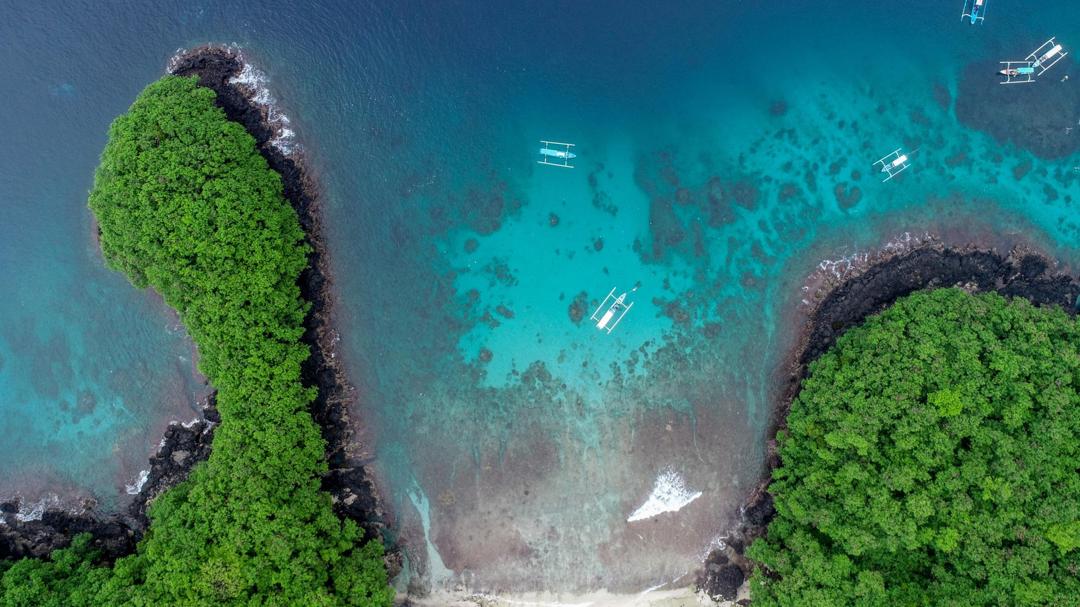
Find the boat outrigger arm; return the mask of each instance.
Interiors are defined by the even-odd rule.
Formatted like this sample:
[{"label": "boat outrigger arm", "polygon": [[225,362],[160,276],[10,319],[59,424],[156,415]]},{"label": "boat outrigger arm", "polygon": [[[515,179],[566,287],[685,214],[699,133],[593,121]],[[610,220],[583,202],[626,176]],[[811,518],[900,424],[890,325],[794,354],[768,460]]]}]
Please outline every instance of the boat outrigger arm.
[{"label": "boat outrigger arm", "polygon": [[888,175],[882,181],[883,183],[888,181],[908,168],[910,163],[908,154],[901,154],[901,147],[897,149],[875,162],[874,167],[880,166],[880,172]]},{"label": "boat outrigger arm", "polygon": [[1054,37],[1052,37],[1028,56],[1025,60],[1032,61],[1032,67],[1038,70],[1036,75],[1040,76],[1067,55],[1061,44],[1056,43]]},{"label": "boat outrigger arm", "polygon": [[1056,43],[1055,38],[1052,37],[1021,61],[1004,61],[1000,62],[1004,67],[998,73],[1007,78],[1000,84],[1025,83],[1033,82],[1036,76],[1040,76],[1063,58],[1068,55],[1061,44]]},{"label": "boat outrigger arm", "polygon": [[997,73],[1007,78],[999,83],[1001,84],[1028,83],[1034,82],[1035,69],[1029,61],[1004,61],[999,63],[1004,67]]},{"label": "boat outrigger arm", "polygon": [[556,166],[566,168],[574,168],[568,162],[577,156],[569,150],[574,146],[574,144],[540,140],[543,145],[539,151],[541,158],[538,163],[552,166]]},{"label": "boat outrigger arm", "polygon": [[988,0],[965,0],[964,8],[961,19],[969,19],[971,24],[975,24],[984,20]]},{"label": "boat outrigger arm", "polygon": [[615,294],[615,288],[613,288],[590,317],[596,324],[597,329],[606,330],[609,335],[621,321],[633,305],[633,303],[626,304],[627,293],[625,292],[616,297]]}]

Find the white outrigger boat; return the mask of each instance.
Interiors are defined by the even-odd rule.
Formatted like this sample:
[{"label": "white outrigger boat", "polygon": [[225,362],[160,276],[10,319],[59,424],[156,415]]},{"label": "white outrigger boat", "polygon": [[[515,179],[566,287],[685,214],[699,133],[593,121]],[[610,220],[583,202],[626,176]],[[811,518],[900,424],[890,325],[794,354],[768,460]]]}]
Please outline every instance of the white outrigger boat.
[{"label": "white outrigger boat", "polygon": [[[590,317],[596,324],[597,329],[606,330],[609,335],[621,321],[629,310],[633,305],[633,303],[626,304],[627,291],[615,297],[615,288],[613,288]],[[629,293],[636,291],[637,287],[634,287]]]},{"label": "white outrigger boat", "polygon": [[569,163],[570,160],[576,158],[576,154],[572,153],[570,148],[574,147],[574,144],[540,140],[543,145],[539,151],[541,158],[538,163],[552,166],[556,166],[566,168],[574,168]]},{"label": "white outrigger boat", "polygon": [[874,167],[880,166],[880,172],[887,175],[882,181],[883,183],[888,181],[905,170],[910,167],[909,155],[901,153],[902,148],[898,148],[875,162]]},{"label": "white outrigger boat", "polygon": [[1068,55],[1061,44],[1057,43],[1053,36],[1021,61],[1004,61],[1000,62],[1004,67],[997,73],[1007,78],[1000,84],[1027,83],[1034,82],[1035,77],[1040,76],[1063,58]]},{"label": "white outrigger boat", "polygon": [[987,2],[989,0],[965,0],[964,8],[962,14],[962,20],[966,18],[969,19],[971,24],[975,24],[984,20]]}]

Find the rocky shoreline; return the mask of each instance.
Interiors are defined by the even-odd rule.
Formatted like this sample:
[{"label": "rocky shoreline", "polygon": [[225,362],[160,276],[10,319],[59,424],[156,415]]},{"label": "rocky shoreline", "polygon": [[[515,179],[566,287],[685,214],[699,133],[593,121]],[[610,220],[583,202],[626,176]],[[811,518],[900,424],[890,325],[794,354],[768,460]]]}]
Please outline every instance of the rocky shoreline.
[{"label": "rocky shoreline", "polygon": [[248,66],[238,49],[218,46],[202,46],[173,57],[168,70],[176,76],[197,76],[201,85],[217,92],[217,105],[223,108],[228,118],[243,125],[255,139],[259,150],[271,167],[282,176],[285,197],[295,209],[311,250],[309,264],[298,280],[303,298],[313,304],[304,322],[305,330],[302,340],[312,351],[302,370],[304,384],[318,387],[318,395],[312,405],[311,412],[327,443],[328,474],[323,478],[323,489],[332,495],[337,515],[356,520],[370,537],[381,537],[384,519],[373,478],[366,467],[373,457],[355,438],[349,411],[357,393],[349,383],[336,350],[339,337],[332,324],[333,302],[328,256],[323,238],[319,191],[300,154],[277,144],[285,134],[282,122],[272,116],[273,108],[259,100],[260,89],[240,78]]},{"label": "rocky shoreline", "polygon": [[219,420],[212,393],[202,404],[203,418],[186,423],[170,422],[157,451],[149,460],[149,467],[136,483],[137,492],[133,501],[119,513],[103,515],[94,511],[96,504],[92,499],[84,500],[78,508],[42,508],[27,515],[21,514],[23,507],[17,499],[0,503],[0,512],[3,522],[0,526],[0,559],[46,556],[55,549],[67,546],[75,535],[88,532],[94,536],[93,544],[110,559],[131,553],[149,523],[146,513],[149,503],[160,494],[185,479],[193,466],[209,457],[214,427]]},{"label": "rocky shoreline", "polygon": [[[256,140],[259,151],[282,177],[285,196],[295,209],[311,250],[308,267],[298,280],[302,296],[313,305],[305,319],[303,340],[312,351],[302,370],[304,384],[319,388],[311,412],[327,443],[328,472],[323,479],[323,489],[332,495],[336,514],[358,521],[368,537],[382,537],[383,517],[374,482],[365,465],[373,458],[355,439],[348,413],[356,392],[349,384],[334,349],[339,337],[331,324],[332,310],[331,278],[323,239],[318,191],[299,154],[280,144],[285,126],[280,118],[270,114],[275,110],[258,98],[260,91],[241,77],[247,67],[238,49],[205,45],[177,55],[171,60],[167,71],[178,76],[198,76],[199,84],[215,91],[218,104],[230,119],[242,124]],[[18,501],[0,502],[0,558],[40,557],[68,544],[75,535],[89,531],[94,537],[94,543],[110,559],[132,552],[149,523],[145,509],[156,496],[185,479],[194,464],[209,457],[214,425],[219,421],[212,393],[204,404],[204,419],[185,424],[171,423],[149,467],[135,500],[119,514],[105,515],[94,512],[94,501],[88,500],[77,509],[45,509],[31,517],[17,516],[21,506]],[[399,567],[400,556],[392,551],[386,559],[392,576]]]},{"label": "rocky shoreline", "polygon": [[915,248],[882,255],[836,284],[825,285],[815,294],[802,332],[783,367],[782,393],[770,423],[763,479],[740,509],[738,523],[721,547],[709,553],[697,579],[697,586],[716,600],[738,600],[738,604],[749,605],[744,584],[753,567],[743,551],[756,538],[762,536],[775,514],[772,495],[767,492],[772,470],[780,464],[775,439],[777,432],[783,428],[787,414],[812,361],[829,349],[844,332],[858,325],[867,317],[881,311],[900,298],[920,289],[957,286],[973,293],[994,291],[1008,297],[1023,297],[1038,305],[1058,305],[1075,315],[1080,303],[1080,280],[1058,270],[1054,261],[1043,254],[1025,247],[1016,247],[1007,255],[974,246],[958,248],[931,241]]}]

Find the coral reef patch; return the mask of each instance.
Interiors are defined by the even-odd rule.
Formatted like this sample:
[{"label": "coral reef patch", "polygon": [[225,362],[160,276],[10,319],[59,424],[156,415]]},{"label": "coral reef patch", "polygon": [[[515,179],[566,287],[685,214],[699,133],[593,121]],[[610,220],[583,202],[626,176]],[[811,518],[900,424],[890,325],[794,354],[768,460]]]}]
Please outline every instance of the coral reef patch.
[{"label": "coral reef patch", "polygon": [[964,70],[959,82],[955,106],[956,117],[965,125],[986,132],[1000,142],[1008,142],[1043,159],[1059,159],[1080,151],[1080,89],[1068,82],[1058,82],[1059,75],[1075,71],[1072,57],[1066,57],[1035,86],[1001,86],[994,74],[999,68],[998,63],[980,62],[969,64]]}]

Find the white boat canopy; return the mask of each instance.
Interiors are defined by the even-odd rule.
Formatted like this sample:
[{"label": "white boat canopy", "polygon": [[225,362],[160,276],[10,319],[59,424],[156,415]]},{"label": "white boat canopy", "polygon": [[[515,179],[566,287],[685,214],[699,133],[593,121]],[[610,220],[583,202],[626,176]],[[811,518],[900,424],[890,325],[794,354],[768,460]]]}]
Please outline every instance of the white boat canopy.
[{"label": "white boat canopy", "polygon": [[[597,329],[606,330],[609,335],[620,322],[633,305],[633,303],[626,303],[627,293],[624,292],[616,297],[614,286],[591,316],[591,319],[596,322]],[[636,286],[631,292],[636,291]]]},{"label": "white boat canopy", "polygon": [[541,140],[542,146],[539,151],[540,157],[539,164],[568,168],[573,168],[569,161],[577,157],[571,150],[574,144]]},{"label": "white boat canopy", "polygon": [[905,170],[910,167],[909,155],[901,153],[902,148],[898,148],[874,163],[874,167],[880,167],[880,172],[887,175],[882,181],[883,183],[888,181]]}]

